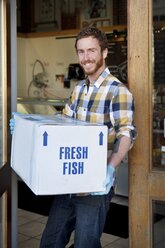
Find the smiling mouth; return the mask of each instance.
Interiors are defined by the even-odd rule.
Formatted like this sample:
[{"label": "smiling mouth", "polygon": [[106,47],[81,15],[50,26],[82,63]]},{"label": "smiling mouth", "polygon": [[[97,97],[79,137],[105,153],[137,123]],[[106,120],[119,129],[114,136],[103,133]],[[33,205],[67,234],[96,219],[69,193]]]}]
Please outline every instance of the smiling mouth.
[{"label": "smiling mouth", "polygon": [[83,63],[83,66],[86,67],[91,67],[93,65],[93,61],[87,61]]},{"label": "smiling mouth", "polygon": [[85,63],[84,66],[87,67],[91,66],[93,64],[91,63]]}]

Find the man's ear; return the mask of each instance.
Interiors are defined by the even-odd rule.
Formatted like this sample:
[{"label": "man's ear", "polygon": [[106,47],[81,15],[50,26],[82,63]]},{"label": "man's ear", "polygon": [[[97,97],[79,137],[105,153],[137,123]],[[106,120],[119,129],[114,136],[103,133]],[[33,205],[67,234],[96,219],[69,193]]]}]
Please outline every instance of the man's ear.
[{"label": "man's ear", "polygon": [[108,53],[108,49],[106,47],[103,51],[103,57],[104,59],[107,58]]}]

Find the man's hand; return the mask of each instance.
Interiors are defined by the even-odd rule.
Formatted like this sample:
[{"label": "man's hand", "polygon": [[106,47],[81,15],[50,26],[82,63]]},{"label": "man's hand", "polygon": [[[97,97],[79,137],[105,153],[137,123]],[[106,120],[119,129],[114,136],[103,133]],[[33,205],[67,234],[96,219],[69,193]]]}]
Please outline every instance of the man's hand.
[{"label": "man's hand", "polygon": [[13,134],[15,125],[14,115],[20,115],[20,113],[18,112],[13,112],[12,115],[12,117],[9,122],[10,132],[12,134]]},{"label": "man's hand", "polygon": [[108,194],[111,188],[114,184],[115,178],[115,167],[114,169],[113,165],[109,164],[107,167],[107,173],[106,178],[103,184],[104,187],[106,187],[106,190],[104,191],[91,193],[91,195],[104,195]]},{"label": "man's hand", "polygon": [[14,118],[11,118],[9,124],[10,129],[10,133],[13,134],[14,130],[15,122]]}]

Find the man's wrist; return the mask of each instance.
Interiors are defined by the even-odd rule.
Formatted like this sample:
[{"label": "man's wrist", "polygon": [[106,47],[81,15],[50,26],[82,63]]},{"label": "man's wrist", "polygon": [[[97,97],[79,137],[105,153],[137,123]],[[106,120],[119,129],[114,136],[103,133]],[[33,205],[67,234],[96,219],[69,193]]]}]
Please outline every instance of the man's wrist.
[{"label": "man's wrist", "polygon": [[115,168],[113,164],[111,163],[110,162],[107,166],[112,170],[115,171]]}]

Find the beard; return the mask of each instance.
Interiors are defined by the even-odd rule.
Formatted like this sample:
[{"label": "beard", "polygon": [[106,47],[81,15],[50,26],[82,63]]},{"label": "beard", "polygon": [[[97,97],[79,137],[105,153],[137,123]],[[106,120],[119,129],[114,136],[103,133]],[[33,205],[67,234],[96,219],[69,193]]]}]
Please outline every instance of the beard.
[{"label": "beard", "polygon": [[[92,60],[83,61],[81,62],[81,66],[83,69],[86,75],[92,75],[96,73],[103,65],[104,63],[104,59],[101,57],[98,61]],[[89,63],[93,65],[89,68],[85,67],[87,66],[85,65]]]}]

